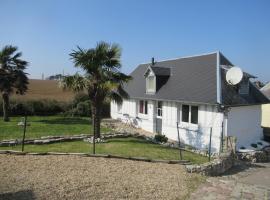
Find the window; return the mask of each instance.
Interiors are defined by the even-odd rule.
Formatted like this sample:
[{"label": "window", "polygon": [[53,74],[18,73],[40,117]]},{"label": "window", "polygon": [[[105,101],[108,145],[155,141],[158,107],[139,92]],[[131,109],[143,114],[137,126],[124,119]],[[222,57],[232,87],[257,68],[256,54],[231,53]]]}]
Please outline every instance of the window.
[{"label": "window", "polygon": [[140,100],[139,105],[139,113],[146,114],[148,114],[148,102],[146,101]]},{"label": "window", "polygon": [[191,106],[191,123],[196,124],[198,124],[198,106]]},{"label": "window", "polygon": [[148,76],[146,79],[146,91],[151,93],[155,92],[155,77],[153,76]]},{"label": "window", "polygon": [[121,103],[117,103],[117,112],[120,113],[121,113],[122,109],[122,104]]},{"label": "window", "polygon": [[189,122],[189,105],[182,105],[182,121],[185,122]]},{"label": "window", "polygon": [[162,117],[162,102],[160,101],[158,101],[157,110],[157,115],[158,117]]},{"label": "window", "polygon": [[195,124],[198,124],[198,106],[182,105],[182,116],[181,121],[184,122]]}]

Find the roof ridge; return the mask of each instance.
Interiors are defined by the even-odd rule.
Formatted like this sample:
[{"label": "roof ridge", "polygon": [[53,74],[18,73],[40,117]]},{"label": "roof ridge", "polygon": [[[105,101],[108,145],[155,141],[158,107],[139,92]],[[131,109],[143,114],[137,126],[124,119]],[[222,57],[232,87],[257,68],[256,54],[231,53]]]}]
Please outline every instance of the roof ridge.
[{"label": "roof ridge", "polygon": [[[189,56],[177,57],[179,58],[166,59],[158,61],[155,61],[156,63],[168,61],[178,60],[183,59],[197,57],[204,56],[208,55],[222,53],[219,51],[213,51],[213,52],[198,54]],[[148,63],[141,63],[138,65],[147,64],[151,64],[151,62],[146,62]]]}]

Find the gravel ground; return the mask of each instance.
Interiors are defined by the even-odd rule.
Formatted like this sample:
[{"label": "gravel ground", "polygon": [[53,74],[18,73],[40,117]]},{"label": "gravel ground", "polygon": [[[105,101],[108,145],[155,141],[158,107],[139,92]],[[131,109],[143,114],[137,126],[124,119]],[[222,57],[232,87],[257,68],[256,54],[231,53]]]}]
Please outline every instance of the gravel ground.
[{"label": "gravel ground", "polygon": [[75,156],[32,156],[0,155],[0,199],[100,199],[183,199],[204,179],[198,175],[185,173],[183,166],[177,165],[157,163],[152,163],[115,159],[95,158]]}]

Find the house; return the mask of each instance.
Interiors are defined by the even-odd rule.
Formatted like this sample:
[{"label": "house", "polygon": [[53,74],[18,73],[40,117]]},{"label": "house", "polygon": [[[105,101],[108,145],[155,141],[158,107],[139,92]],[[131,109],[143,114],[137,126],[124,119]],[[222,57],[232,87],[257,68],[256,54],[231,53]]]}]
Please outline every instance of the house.
[{"label": "house", "polygon": [[130,94],[130,99],[124,100],[121,105],[111,101],[111,117],[115,119],[121,119],[128,118],[138,127],[151,132],[165,134],[169,139],[178,140],[177,123],[178,125],[181,141],[198,149],[203,149],[208,148],[211,134],[211,152],[219,152],[224,137],[229,136],[237,136],[237,147],[246,146],[261,139],[262,135],[262,129],[260,125],[261,115],[261,104],[269,101],[250,80],[256,77],[244,72],[244,76],[240,84],[236,86],[232,86],[226,83],[225,76],[227,70],[233,66],[229,60],[219,52],[212,53],[156,62],[152,58],[152,63],[140,64],[130,75],[134,78],[125,85],[125,90]]},{"label": "house", "polygon": [[[270,128],[270,105],[269,103],[267,104],[263,104],[262,107],[262,124],[261,122],[262,127]],[[266,96],[270,99],[270,82],[268,82],[265,86],[260,89],[265,95]]]}]

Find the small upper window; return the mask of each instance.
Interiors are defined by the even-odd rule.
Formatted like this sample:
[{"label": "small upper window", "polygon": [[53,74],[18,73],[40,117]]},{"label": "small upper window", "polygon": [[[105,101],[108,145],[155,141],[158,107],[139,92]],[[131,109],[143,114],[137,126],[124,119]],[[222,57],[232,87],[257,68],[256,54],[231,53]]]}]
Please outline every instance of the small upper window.
[{"label": "small upper window", "polygon": [[148,114],[148,102],[146,101],[140,100],[139,103],[139,113],[146,114]]},{"label": "small upper window", "polygon": [[157,116],[162,117],[162,102],[160,101],[158,101],[157,110]]},{"label": "small upper window", "polygon": [[146,79],[146,91],[150,93],[154,93],[155,91],[155,76],[148,76]]},{"label": "small upper window", "polygon": [[184,122],[195,124],[198,124],[198,106],[182,105],[182,116],[181,121]]}]

